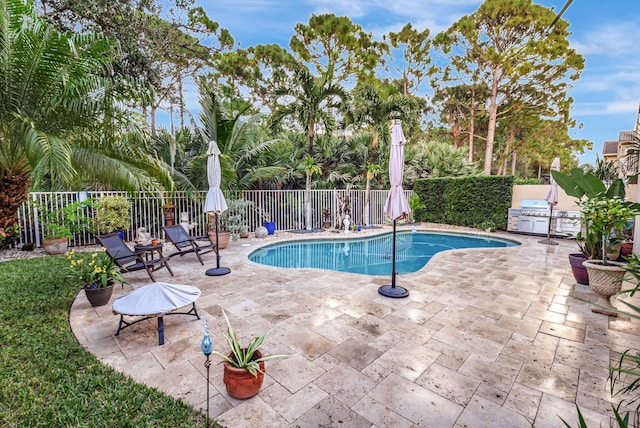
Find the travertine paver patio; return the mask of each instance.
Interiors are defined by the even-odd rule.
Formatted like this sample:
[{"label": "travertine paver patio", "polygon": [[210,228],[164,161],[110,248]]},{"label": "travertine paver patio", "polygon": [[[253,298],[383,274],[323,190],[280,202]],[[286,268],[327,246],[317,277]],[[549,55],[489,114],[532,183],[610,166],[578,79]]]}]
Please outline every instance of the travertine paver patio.
[{"label": "travertine paver patio", "polygon": [[[590,427],[608,426],[613,412],[607,386],[608,367],[617,361],[614,352],[640,348],[640,324],[625,317],[615,318],[592,313],[588,304],[575,298],[596,299],[589,287],[574,283],[566,255],[576,250],[575,242],[563,241],[554,246],[537,243],[542,238],[508,234],[494,234],[523,242],[521,246],[499,249],[469,249],[439,253],[421,272],[398,276],[398,284],[411,290],[408,299],[391,299],[377,294],[377,287],[389,283],[389,278],[306,269],[271,268],[249,262],[246,255],[257,247],[283,238],[260,241],[239,240],[221,251],[223,263],[233,272],[223,277],[205,277],[205,270],[216,265],[213,253],[205,256],[205,267],[192,255],[172,259],[173,278],[165,271],[156,272],[158,281],[198,286],[203,293],[196,305],[203,319],[208,319],[216,350],[226,351],[221,313],[224,307],[238,333],[247,339],[272,328],[266,352],[294,354],[293,359],[268,361],[264,386],[258,395],[246,401],[232,399],[225,392],[219,359],[212,355],[210,412],[224,427],[560,427],[562,418],[577,427],[576,402]],[[142,322],[114,336],[119,321],[109,305],[92,309],[81,292],[70,310],[70,324],[80,343],[104,362],[138,380],[206,410],[206,372],[200,347],[204,321],[181,315],[165,317],[165,345],[158,346],[155,320]],[[130,284],[116,291],[113,298],[150,282],[142,271],[127,275]],[[326,231],[317,237],[327,238],[336,236]],[[303,234],[295,239],[311,238]]]}]

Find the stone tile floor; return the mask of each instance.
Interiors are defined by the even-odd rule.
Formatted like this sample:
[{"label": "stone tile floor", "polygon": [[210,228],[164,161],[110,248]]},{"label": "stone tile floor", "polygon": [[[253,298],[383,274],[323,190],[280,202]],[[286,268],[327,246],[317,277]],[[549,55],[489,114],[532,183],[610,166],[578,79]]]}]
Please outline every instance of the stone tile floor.
[{"label": "stone tile floor", "polygon": [[[201,320],[182,315],[165,316],[165,344],[159,347],[155,320],[144,321],[114,336],[119,321],[109,305],[92,309],[81,291],[70,310],[70,326],[81,344],[105,363],[145,384],[206,410],[206,371],[200,345],[207,318],[216,350],[225,351],[223,307],[240,337],[247,339],[271,329],[266,353],[293,354],[292,359],[267,361],[265,382],[259,395],[243,401],[228,397],[222,379],[222,368],[216,356],[210,370],[210,415],[225,427],[560,427],[562,418],[577,427],[577,403],[590,427],[609,426],[612,413],[607,381],[608,367],[617,361],[617,352],[640,348],[639,322],[625,317],[613,317],[592,313],[589,304],[575,298],[597,299],[588,287],[574,282],[566,255],[576,250],[575,242],[558,240],[559,245],[542,245],[539,237],[499,233],[493,235],[521,241],[521,246],[498,249],[467,249],[438,253],[419,273],[398,276],[398,284],[410,290],[409,298],[392,299],[379,295],[376,288],[389,282],[390,278],[306,269],[273,268],[249,262],[247,255],[260,246],[280,240],[339,237],[328,232],[311,235],[278,234],[266,240],[240,240],[221,250],[222,265],[231,268],[229,276],[206,277],[205,270],[215,266],[215,256],[207,253],[203,267],[192,254],[172,259],[173,277],[165,270],[156,272],[158,281],[198,286],[203,292],[196,304]],[[129,284],[117,289],[113,298],[151,282],[144,272],[126,274]],[[368,229],[365,234],[379,233]]]}]

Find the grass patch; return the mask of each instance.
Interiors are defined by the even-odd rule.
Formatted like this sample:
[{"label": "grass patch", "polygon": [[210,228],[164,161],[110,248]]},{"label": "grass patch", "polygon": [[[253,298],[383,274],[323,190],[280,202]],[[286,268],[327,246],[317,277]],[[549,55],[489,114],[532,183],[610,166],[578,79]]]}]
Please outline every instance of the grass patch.
[{"label": "grass patch", "polygon": [[141,384],[105,365],[79,345],[68,324],[68,311],[81,285],[67,278],[67,260],[62,256],[49,256],[39,258],[0,263],[0,427],[32,426],[115,427],[201,427],[205,425],[205,415],[192,407],[157,390]]}]

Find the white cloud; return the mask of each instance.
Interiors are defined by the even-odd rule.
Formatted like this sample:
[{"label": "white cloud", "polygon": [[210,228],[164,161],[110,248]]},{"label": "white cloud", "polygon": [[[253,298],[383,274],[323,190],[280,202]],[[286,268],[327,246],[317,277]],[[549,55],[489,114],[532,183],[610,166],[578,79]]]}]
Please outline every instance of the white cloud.
[{"label": "white cloud", "polygon": [[585,37],[580,40],[572,41],[572,47],[578,52],[585,56],[594,55],[619,56],[630,54],[638,54],[637,42],[640,37],[640,28],[636,23],[626,22],[617,22],[612,24],[602,25],[596,27],[585,33]]},{"label": "white cloud", "polygon": [[626,100],[628,101],[623,101],[606,103],[606,113],[610,113],[614,114],[636,112],[638,111],[638,100]]}]

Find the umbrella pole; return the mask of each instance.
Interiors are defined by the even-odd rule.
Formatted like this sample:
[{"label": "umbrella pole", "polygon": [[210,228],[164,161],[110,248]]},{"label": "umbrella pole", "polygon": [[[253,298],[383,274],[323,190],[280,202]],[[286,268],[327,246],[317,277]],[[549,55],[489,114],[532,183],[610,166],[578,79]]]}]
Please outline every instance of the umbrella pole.
[{"label": "umbrella pole", "polygon": [[402,287],[396,287],[396,223],[396,219],[394,219],[393,223],[392,266],[392,270],[391,274],[392,276],[391,285],[386,285],[379,287],[378,292],[382,295],[393,298],[402,298],[406,297],[410,294],[407,289]]},{"label": "umbrella pole", "polygon": [[232,271],[227,267],[220,267],[220,259],[218,243],[219,241],[218,230],[219,232],[218,224],[219,220],[218,219],[218,213],[215,213],[216,220],[215,225],[215,231],[216,241],[215,245],[216,261],[216,268],[213,268],[206,271],[206,275],[211,276],[220,276],[228,274]]},{"label": "umbrella pole", "polygon": [[551,239],[550,235],[551,225],[551,221],[553,217],[553,204],[550,204],[551,209],[550,212],[547,237],[545,240],[538,241],[539,243],[551,245],[558,245],[558,243],[552,240]]}]

